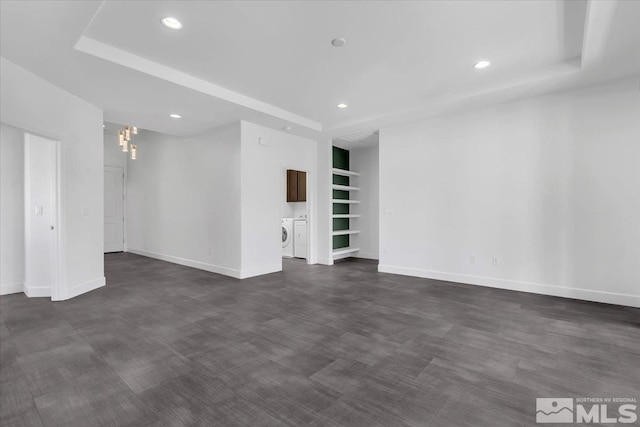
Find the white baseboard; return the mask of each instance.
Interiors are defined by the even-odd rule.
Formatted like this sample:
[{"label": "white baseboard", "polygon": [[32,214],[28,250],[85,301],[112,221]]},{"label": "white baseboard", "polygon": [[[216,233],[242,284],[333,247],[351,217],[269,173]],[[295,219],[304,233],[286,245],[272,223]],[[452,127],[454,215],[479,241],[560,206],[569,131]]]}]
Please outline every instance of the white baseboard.
[{"label": "white baseboard", "polygon": [[319,264],[325,265],[329,265],[329,266],[334,264],[333,261],[333,259],[329,258],[324,258],[318,257],[317,262]]},{"label": "white baseboard", "polygon": [[239,270],[233,269],[212,264],[205,263],[198,261],[158,253],[129,247],[128,252],[173,263],[190,267],[203,270],[228,276],[240,279],[241,278],[241,271]]},{"label": "white baseboard", "polygon": [[20,293],[24,292],[24,284],[22,283],[13,283],[11,284],[0,284],[0,295],[7,295],[16,293]]},{"label": "white baseboard", "polygon": [[371,253],[359,251],[353,255],[353,257],[358,258],[369,259],[374,260],[378,260],[379,258],[378,254],[376,253]]},{"label": "white baseboard", "polygon": [[605,303],[635,307],[640,307],[640,295],[634,295],[567,287],[537,283],[462,274],[387,265],[378,265],[379,272],[396,274],[431,279],[490,287],[546,295]]},{"label": "white baseboard", "polygon": [[239,279],[244,279],[262,275],[269,274],[282,271],[282,267],[280,263],[279,265],[267,266],[259,267],[246,270],[241,270]]},{"label": "white baseboard", "polygon": [[30,285],[25,282],[23,290],[26,296],[30,298],[37,297],[51,297],[51,286],[49,285],[40,286],[36,285]]},{"label": "white baseboard", "polygon": [[100,277],[77,285],[76,285],[69,289],[65,296],[59,299],[51,299],[57,301],[67,300],[88,292],[97,289],[106,285],[106,277]]}]

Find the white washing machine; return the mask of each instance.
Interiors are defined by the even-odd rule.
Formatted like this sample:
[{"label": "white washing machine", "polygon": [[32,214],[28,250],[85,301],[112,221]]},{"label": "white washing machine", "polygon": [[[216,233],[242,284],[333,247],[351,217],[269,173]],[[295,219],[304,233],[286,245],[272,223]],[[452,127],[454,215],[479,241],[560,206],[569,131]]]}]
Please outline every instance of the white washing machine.
[{"label": "white washing machine", "polygon": [[290,218],[282,218],[282,257],[294,257],[294,219]]}]

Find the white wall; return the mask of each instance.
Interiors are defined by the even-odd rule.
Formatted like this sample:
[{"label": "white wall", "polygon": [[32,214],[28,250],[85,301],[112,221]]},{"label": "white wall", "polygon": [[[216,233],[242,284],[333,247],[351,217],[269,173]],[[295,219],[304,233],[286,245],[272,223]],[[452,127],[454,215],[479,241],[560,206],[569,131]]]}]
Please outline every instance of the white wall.
[{"label": "white wall", "polygon": [[333,265],[332,252],[332,208],[333,210],[332,197],[333,192],[331,188],[332,182],[332,140],[329,138],[320,138],[316,141],[317,151],[317,172],[316,176],[317,204],[316,210],[317,212],[317,262],[326,265]]},{"label": "white wall", "polygon": [[[64,213],[60,219],[61,257],[60,287],[54,290],[53,299],[60,300],[72,297],[104,285],[103,246],[103,160],[102,110],[64,91],[0,57],[0,122],[61,142],[61,150],[61,205]],[[88,215],[82,216],[83,209],[87,209]]]},{"label": "white wall", "polygon": [[359,219],[351,220],[354,224],[353,228],[357,228],[361,233],[352,238],[357,239],[355,243],[360,249],[354,257],[373,259],[379,259],[379,151],[377,147],[359,148],[350,150],[350,169],[360,173],[360,177],[352,178],[360,189],[356,194],[361,203],[351,206],[352,211],[361,215]]},{"label": "white wall", "polygon": [[25,275],[24,238],[24,131],[1,123],[0,128],[0,295],[19,292],[23,292],[23,288]]},{"label": "white wall", "polygon": [[240,122],[217,128],[195,136],[183,138],[143,130],[134,138],[138,148],[138,160],[128,162],[127,203],[127,228],[128,250],[136,253],[236,277],[240,276]]},{"label": "white wall", "polygon": [[[512,102],[472,112],[383,129],[380,133],[380,223],[381,271],[598,301],[640,306],[640,119],[640,101],[637,78],[585,89]],[[470,256],[475,256],[475,264],[470,263]],[[499,265],[491,263],[495,256]]]},{"label": "white wall", "polygon": [[[307,202],[307,212],[310,220],[311,250],[309,261],[315,263],[317,258],[315,248],[317,237],[316,204],[316,142],[311,140],[251,123],[242,121],[241,178],[242,204],[242,277],[248,277],[282,270],[281,217],[283,193],[286,189],[286,179],[283,180],[283,169],[295,169],[307,172],[308,187]],[[260,138],[267,145],[260,145]]]}]

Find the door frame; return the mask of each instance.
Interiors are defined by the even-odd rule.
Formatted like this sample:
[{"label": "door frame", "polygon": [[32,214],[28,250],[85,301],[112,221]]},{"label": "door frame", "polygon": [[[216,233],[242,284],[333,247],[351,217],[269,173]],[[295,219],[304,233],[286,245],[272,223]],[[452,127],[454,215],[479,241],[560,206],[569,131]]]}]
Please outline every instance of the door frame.
[{"label": "door frame", "polygon": [[[105,170],[109,168],[114,169],[118,169],[122,171],[123,177],[123,215],[123,252],[127,252],[127,244],[128,240],[127,233],[127,187],[126,183],[127,181],[127,167],[121,165],[109,164],[105,164],[103,168],[103,175]],[[103,195],[104,198],[104,192]],[[103,226],[104,229],[104,223]]]},{"label": "door frame", "polygon": [[[35,136],[41,138],[48,140],[53,146],[53,169],[51,179],[51,192],[53,209],[51,221],[54,228],[51,234],[52,251],[51,256],[51,287],[49,296],[53,301],[64,299],[60,285],[63,268],[63,262],[64,252],[61,240],[61,227],[63,215],[61,180],[61,141],[26,131],[24,133],[24,199],[25,237],[24,241],[25,245],[25,264],[26,262],[26,255],[30,253],[31,245],[31,228],[30,224],[31,206],[26,196],[30,187],[30,169],[29,165],[31,146],[31,137]],[[26,291],[27,276],[27,272],[25,269],[25,289]],[[33,295],[35,297],[46,295]]]},{"label": "door frame", "polygon": [[[306,199],[307,207],[307,253],[306,264],[311,265],[317,263],[315,250],[312,250],[314,247],[312,243],[315,243],[315,235],[312,231],[312,225],[316,219],[313,214],[315,203],[315,188],[312,184],[312,173],[308,170],[293,166],[288,166],[284,164],[281,164],[280,181],[281,179],[280,190],[280,200],[286,200],[287,193],[286,170],[291,169],[301,171],[306,173],[306,187],[307,195]],[[280,222],[283,216],[282,207],[282,202],[279,203],[280,217]],[[282,180],[283,175],[282,170],[284,170],[284,183]],[[282,259],[281,261],[281,270],[282,268]]]}]

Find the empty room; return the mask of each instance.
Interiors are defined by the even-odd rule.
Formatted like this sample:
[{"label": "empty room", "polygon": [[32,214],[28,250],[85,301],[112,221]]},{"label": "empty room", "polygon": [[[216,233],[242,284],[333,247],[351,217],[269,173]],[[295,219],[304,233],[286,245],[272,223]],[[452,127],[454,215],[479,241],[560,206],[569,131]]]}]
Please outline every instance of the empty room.
[{"label": "empty room", "polygon": [[429,426],[640,425],[640,0],[214,1],[0,0],[0,426]]}]

